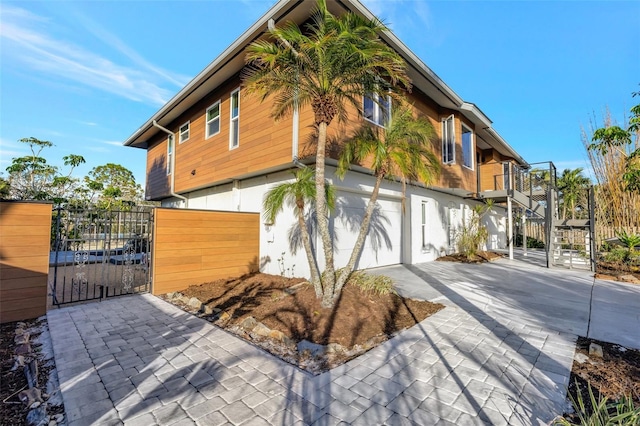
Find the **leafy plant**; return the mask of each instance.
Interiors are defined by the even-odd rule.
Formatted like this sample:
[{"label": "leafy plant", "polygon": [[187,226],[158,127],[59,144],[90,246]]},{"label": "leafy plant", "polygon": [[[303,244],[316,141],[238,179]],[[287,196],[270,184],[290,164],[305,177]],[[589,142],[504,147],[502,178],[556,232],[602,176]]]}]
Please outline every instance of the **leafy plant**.
[{"label": "leafy plant", "polygon": [[483,205],[476,205],[472,210],[472,214],[467,223],[463,224],[457,233],[456,240],[458,251],[463,254],[469,259],[473,258],[486,242],[488,238],[489,234],[487,227],[483,225],[481,221],[483,216],[489,211],[492,206],[491,201]]},{"label": "leafy plant", "polygon": [[609,402],[608,399],[600,396],[596,397],[590,384],[588,384],[589,404],[585,402],[581,392],[579,390],[579,385],[576,380],[577,396],[575,399],[570,393],[570,399],[579,421],[578,423],[574,423],[563,417],[555,420],[553,425],[562,426],[635,426],[639,424],[640,420],[640,407],[635,407],[632,397],[624,397],[619,401]]},{"label": "leafy plant", "polygon": [[616,235],[622,244],[626,246],[632,256],[634,252],[636,246],[640,246],[640,235],[634,234],[627,234],[627,232],[623,230],[624,231],[616,232]]},{"label": "leafy plant", "polygon": [[[370,294],[384,295],[391,294],[397,294],[393,280],[386,276],[370,274],[364,271],[354,271],[349,274],[346,285],[355,286],[365,293]],[[335,271],[336,276],[343,274],[346,268],[340,268]],[[323,280],[326,277],[327,271],[322,272]]]}]

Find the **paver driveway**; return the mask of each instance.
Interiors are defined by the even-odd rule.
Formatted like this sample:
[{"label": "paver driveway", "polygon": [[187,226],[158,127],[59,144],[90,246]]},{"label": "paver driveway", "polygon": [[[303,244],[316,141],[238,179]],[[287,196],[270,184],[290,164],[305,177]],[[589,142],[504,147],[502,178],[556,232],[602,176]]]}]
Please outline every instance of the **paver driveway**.
[{"label": "paver driveway", "polygon": [[[385,268],[392,276],[408,275],[401,283],[401,292],[424,292],[423,296],[441,300],[449,307],[356,359],[319,377],[310,375],[221,330],[150,295],[126,297],[49,311],[48,316],[60,382],[70,425],[110,424],[160,425],[181,424],[274,424],[279,425],[302,424],[462,424],[544,424],[562,410],[576,333],[584,334],[589,304],[581,295],[592,287],[586,274],[562,274],[539,270],[534,286],[561,279],[556,296],[567,309],[545,319],[534,303],[516,291],[500,299],[498,289],[511,278],[526,278],[513,271],[525,267],[520,263],[507,264],[503,261],[495,265],[461,265],[434,263],[414,266]],[[491,288],[493,273],[501,283]]]}]

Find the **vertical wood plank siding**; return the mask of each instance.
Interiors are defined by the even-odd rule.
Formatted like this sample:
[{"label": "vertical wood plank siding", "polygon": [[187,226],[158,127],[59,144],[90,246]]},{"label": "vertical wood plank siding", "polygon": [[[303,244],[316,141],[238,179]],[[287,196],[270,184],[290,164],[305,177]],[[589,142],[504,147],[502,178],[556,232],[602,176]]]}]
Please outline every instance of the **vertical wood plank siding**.
[{"label": "vertical wood plank siding", "polygon": [[49,263],[52,205],[47,203],[5,202],[0,202],[0,323],[36,318],[46,313],[47,284]]},{"label": "vertical wood plank siding", "polygon": [[237,276],[258,270],[260,222],[259,213],[249,213],[172,209],[157,208],[154,215],[153,283],[152,288],[153,294],[161,294],[184,289],[190,285],[203,283],[217,279]]}]

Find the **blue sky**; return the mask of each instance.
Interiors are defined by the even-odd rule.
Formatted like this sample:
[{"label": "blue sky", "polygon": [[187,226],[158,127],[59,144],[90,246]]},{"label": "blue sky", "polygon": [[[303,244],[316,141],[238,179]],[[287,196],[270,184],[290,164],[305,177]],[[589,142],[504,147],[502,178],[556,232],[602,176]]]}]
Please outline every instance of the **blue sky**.
[{"label": "blue sky", "polygon": [[[144,183],[145,151],[120,146],[122,142],[265,12],[275,1],[248,0],[178,1],[33,1],[1,1],[0,8],[0,171],[4,171],[13,157],[27,153],[16,140],[31,136],[56,143],[46,156],[50,163],[58,165],[65,154],[82,154],[88,163],[76,173],[81,177],[93,167],[113,161],[133,171],[139,183]],[[364,0],[364,4],[381,17],[408,47],[465,100],[477,104],[494,123],[494,128],[529,162],[552,160],[560,168],[588,167],[580,138],[582,126],[587,126],[593,114],[600,120],[607,106],[616,121],[622,121],[631,106],[640,101],[630,93],[640,89],[640,2],[636,1],[539,1],[474,1]]]}]

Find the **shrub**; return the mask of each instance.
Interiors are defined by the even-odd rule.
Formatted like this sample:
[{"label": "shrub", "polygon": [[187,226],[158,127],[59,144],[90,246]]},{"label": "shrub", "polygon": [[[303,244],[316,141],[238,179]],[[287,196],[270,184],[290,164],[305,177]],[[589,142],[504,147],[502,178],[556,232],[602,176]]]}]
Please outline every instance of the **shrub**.
[{"label": "shrub", "polygon": [[590,384],[588,384],[589,401],[590,405],[585,402],[579,388],[578,382],[576,380],[577,397],[570,396],[571,401],[580,423],[574,423],[563,417],[555,420],[553,425],[562,426],[607,426],[611,425],[626,426],[637,426],[640,422],[640,407],[635,407],[632,397],[624,397],[619,401],[609,402],[607,399],[600,396],[596,397]]},{"label": "shrub", "polygon": [[469,259],[473,258],[486,242],[489,234],[487,228],[480,222],[485,213],[492,207],[492,203],[488,203],[485,205],[478,205],[473,208],[471,216],[466,224],[465,222],[456,235],[456,244],[459,252],[463,254]]},{"label": "shrub", "polygon": [[[391,294],[397,294],[392,279],[386,276],[369,274],[363,271],[355,271],[351,273],[346,284],[355,286],[365,293],[370,294],[384,295]],[[338,277],[341,274],[343,267],[335,272]]]},{"label": "shrub", "polygon": [[627,247],[627,248],[632,255],[635,250],[635,246],[640,246],[640,235],[632,234],[627,234],[626,231],[616,232],[616,235],[622,244]]},{"label": "shrub", "polygon": [[[546,247],[545,246],[544,242],[538,239],[531,237],[527,236],[527,248],[538,248],[543,249]],[[522,245],[522,236],[521,234],[517,234],[515,238],[515,246],[517,246],[521,247]]]}]

